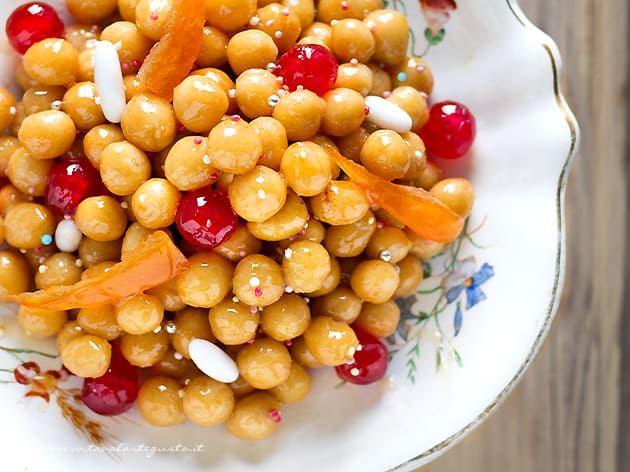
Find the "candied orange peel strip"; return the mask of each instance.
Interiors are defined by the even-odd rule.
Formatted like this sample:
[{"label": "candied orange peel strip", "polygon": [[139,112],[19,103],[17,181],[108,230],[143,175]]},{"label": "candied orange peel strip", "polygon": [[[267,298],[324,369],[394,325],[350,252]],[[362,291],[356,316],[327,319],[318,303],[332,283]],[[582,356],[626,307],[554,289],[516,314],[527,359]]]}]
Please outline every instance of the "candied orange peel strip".
[{"label": "candied orange peel strip", "polygon": [[343,156],[329,144],[326,149],[330,156],[352,181],[363,189],[370,201],[381,207],[424,239],[440,242],[451,242],[459,235],[463,228],[464,218],[454,212],[445,204],[425,190],[411,186],[396,184],[383,179],[371,173],[362,166]]},{"label": "candied orange peel strip", "polygon": [[189,266],[189,262],[174,244],[166,233],[162,231],[154,231],[134,253],[124,260],[116,264],[107,271],[98,276],[83,280],[68,286],[57,286],[35,292],[26,292],[11,297],[13,301],[27,307],[51,310],[63,310],[107,304],[116,302],[122,298],[140,293],[150,288],[161,284],[175,277],[185,271]]},{"label": "candied orange peel strip", "polygon": [[181,81],[185,79],[192,68],[200,52],[205,20],[205,0],[176,0],[167,27],[167,31],[156,44],[145,59],[138,73],[138,80],[152,92],[167,100],[172,100],[173,90]]}]

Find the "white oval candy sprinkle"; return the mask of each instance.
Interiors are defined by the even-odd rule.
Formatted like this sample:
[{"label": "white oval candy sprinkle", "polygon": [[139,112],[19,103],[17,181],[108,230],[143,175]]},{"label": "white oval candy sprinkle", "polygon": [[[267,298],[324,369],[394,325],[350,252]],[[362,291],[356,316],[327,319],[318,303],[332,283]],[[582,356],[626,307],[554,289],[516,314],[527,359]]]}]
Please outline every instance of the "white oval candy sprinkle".
[{"label": "white oval candy sprinkle", "polygon": [[107,120],[113,123],[119,123],[121,119],[126,106],[125,91],[120,62],[115,46],[110,41],[99,41],[96,46],[94,54],[94,79],[97,91],[100,98],[100,105]]},{"label": "white oval candy sprinkle", "polygon": [[226,354],[223,350],[214,344],[204,339],[194,338],[189,344],[189,350],[190,358],[201,371],[208,376],[220,382],[228,383],[236,381],[239,375],[238,367],[232,358]]},{"label": "white oval candy sprinkle", "polygon": [[54,239],[57,246],[61,251],[69,253],[75,252],[78,248],[82,238],[82,234],[81,232],[73,220],[69,219],[62,219],[56,227]]},{"label": "white oval candy sprinkle", "polygon": [[403,109],[391,102],[377,96],[366,96],[365,103],[369,110],[366,119],[381,128],[388,129],[401,133],[411,131],[412,119]]}]

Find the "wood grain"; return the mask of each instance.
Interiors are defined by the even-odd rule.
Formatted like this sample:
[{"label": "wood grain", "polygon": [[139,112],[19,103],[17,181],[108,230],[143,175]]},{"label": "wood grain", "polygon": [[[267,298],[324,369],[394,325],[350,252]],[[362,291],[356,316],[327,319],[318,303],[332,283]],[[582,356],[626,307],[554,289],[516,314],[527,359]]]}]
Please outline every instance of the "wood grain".
[{"label": "wood grain", "polygon": [[[630,311],[630,279],[623,284],[630,252],[626,253],[628,200],[627,185],[630,150],[626,135],[630,133],[628,87],[628,33],[629,13],[627,0],[573,0],[569,1],[519,0],[529,18],[556,40],[564,61],[563,88],[580,124],[582,133],[580,152],[571,172],[567,194],[567,272],[562,302],[551,332],[535,362],[506,403],[481,428],[444,456],[424,468],[422,472],[482,471],[487,472],[580,472],[584,471],[621,472],[630,470],[630,378],[622,382],[622,353],[626,369],[630,369],[630,320],[623,324],[623,313]],[[626,352],[622,352],[622,338],[626,344]]]}]

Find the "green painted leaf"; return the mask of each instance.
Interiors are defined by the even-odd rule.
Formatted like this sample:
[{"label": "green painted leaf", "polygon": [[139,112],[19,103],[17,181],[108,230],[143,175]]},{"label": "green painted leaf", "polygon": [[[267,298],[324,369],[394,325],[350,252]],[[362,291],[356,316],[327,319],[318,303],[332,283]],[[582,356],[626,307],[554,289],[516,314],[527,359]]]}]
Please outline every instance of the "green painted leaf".
[{"label": "green painted leaf", "polygon": [[453,348],[452,351],[453,358],[454,358],[457,364],[460,368],[463,367],[463,362],[461,356],[457,350]]},{"label": "green painted leaf", "polygon": [[423,264],[424,278],[428,278],[431,277],[432,272],[432,268],[430,264],[428,262],[424,261],[423,260]]},{"label": "green painted leaf", "polygon": [[436,352],[436,370],[437,372],[440,368],[442,363],[442,360],[441,349],[437,349]]},{"label": "green painted leaf", "polygon": [[432,31],[428,28],[426,28],[424,32],[425,36],[425,37],[430,44],[434,46],[440,43],[443,39],[445,35],[445,29],[443,28],[435,35],[433,35]]}]

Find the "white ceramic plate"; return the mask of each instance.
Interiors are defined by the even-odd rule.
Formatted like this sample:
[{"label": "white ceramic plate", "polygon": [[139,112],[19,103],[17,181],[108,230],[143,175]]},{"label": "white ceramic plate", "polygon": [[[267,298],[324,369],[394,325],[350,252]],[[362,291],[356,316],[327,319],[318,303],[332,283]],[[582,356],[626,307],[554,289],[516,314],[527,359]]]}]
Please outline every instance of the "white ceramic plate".
[{"label": "white ceramic plate", "polygon": [[[429,263],[433,274],[419,288],[427,293],[416,303],[409,299],[402,304],[407,319],[396,337],[393,358],[387,379],[371,386],[341,386],[331,370],[316,371],[313,391],[304,402],[284,407],[282,428],[269,440],[252,443],[231,438],[222,427],[202,428],[190,424],[164,429],[144,425],[134,410],[118,420],[87,415],[111,435],[108,452],[96,448],[61,415],[58,390],[47,403],[42,398],[23,398],[32,385],[0,384],[0,402],[3,406],[0,447],[2,470],[56,471],[69,469],[96,471],[121,470],[184,471],[223,470],[263,472],[296,468],[306,471],[366,471],[411,470],[444,452],[477,426],[504,400],[532,361],[548,331],[560,298],[564,267],[564,224],[563,201],[567,175],[578,141],[578,127],[559,90],[560,60],[555,44],[527,21],[516,3],[510,0],[460,0],[441,34],[425,35],[425,21],[418,2],[397,0],[388,7],[406,11],[414,32],[416,54],[424,51],[430,38],[434,43],[425,55],[437,78],[433,101],[449,98],[465,102],[477,117],[478,137],[471,156],[458,171],[468,173],[476,189],[476,204],[464,237],[450,251]],[[51,345],[21,336],[14,328],[9,308],[0,320],[5,330],[0,346],[53,352]],[[1,379],[12,380],[11,370],[21,362],[7,351],[0,353]],[[9,83],[14,61],[3,43],[0,67],[4,86]],[[59,361],[36,354],[18,353],[19,358],[36,362],[43,368],[59,368]],[[5,0],[0,3],[1,24],[13,7],[21,1]],[[433,21],[446,18],[437,11],[426,12]],[[440,315],[424,318],[437,310]]]}]

